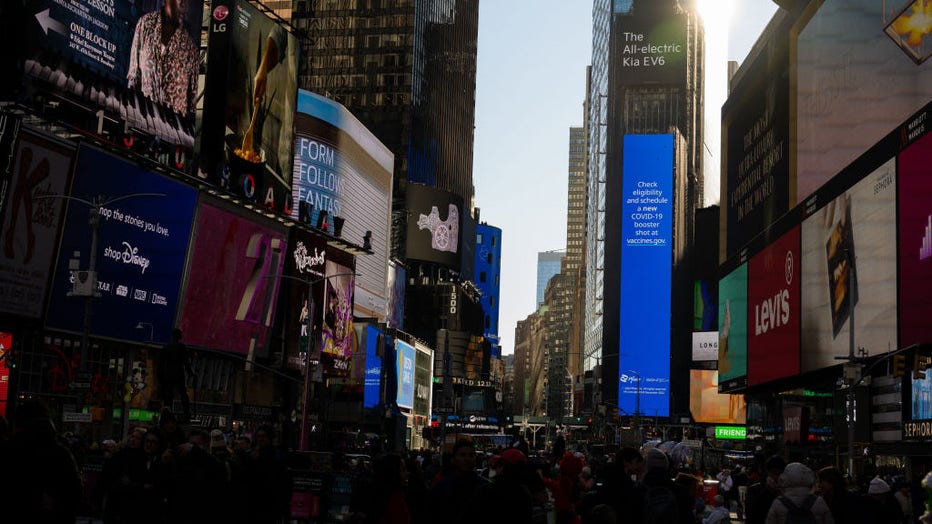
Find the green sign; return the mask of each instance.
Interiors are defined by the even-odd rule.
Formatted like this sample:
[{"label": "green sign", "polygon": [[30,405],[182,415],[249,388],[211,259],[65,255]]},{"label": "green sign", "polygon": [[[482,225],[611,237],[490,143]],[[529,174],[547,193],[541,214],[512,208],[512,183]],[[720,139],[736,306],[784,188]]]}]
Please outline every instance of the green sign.
[{"label": "green sign", "polygon": [[746,427],[728,426],[715,426],[715,439],[746,439]]}]

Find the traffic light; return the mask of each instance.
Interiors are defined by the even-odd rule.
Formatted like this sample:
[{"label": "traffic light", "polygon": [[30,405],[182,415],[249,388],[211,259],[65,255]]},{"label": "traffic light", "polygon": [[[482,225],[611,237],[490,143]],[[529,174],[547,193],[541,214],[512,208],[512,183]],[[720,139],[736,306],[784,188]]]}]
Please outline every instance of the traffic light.
[{"label": "traffic light", "polygon": [[917,350],[914,355],[913,368],[913,379],[922,379],[926,378],[925,370],[932,366],[932,356],[923,355]]},{"label": "traffic light", "polygon": [[900,377],[904,376],[905,372],[905,368],[906,358],[904,354],[898,354],[893,356],[893,373],[892,373],[894,377]]}]

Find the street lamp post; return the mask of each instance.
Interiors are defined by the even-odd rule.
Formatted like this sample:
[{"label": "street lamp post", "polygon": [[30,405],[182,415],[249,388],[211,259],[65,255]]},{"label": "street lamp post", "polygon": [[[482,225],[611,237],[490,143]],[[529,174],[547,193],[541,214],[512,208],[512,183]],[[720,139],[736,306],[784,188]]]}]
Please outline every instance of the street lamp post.
[{"label": "street lamp post", "polygon": [[308,449],[307,435],[309,394],[311,387],[311,374],[310,357],[313,347],[313,320],[315,313],[315,304],[312,287],[316,283],[340,276],[359,276],[354,272],[345,272],[320,277],[315,279],[310,278],[306,279],[289,275],[269,275],[268,278],[276,278],[296,281],[305,284],[307,289],[308,310],[305,320],[305,327],[308,339],[308,343],[305,353],[305,372],[302,397],[302,415],[299,436],[299,450],[304,451]]}]

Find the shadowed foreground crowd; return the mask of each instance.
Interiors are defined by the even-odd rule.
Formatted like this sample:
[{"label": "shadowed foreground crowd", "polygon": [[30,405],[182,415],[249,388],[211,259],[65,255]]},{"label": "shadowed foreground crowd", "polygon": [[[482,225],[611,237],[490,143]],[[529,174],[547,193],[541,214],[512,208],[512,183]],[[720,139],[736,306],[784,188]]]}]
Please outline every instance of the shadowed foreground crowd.
[{"label": "shadowed foreground crowd", "polygon": [[[801,522],[823,524],[913,524],[922,509],[914,506],[909,489],[875,477],[859,490],[852,488],[835,468],[823,468],[816,473],[801,463],[787,463],[780,457],[769,458],[759,475],[726,470],[717,475],[719,491],[708,506],[702,492],[702,474],[676,470],[662,450],[623,448],[606,461],[590,460],[583,454],[555,450],[552,460],[529,459],[526,444],[519,442],[479,461],[472,440],[458,440],[443,465],[435,454],[381,455],[353,488],[352,502],[341,520],[359,523],[388,524],[506,523],[511,524],[730,524],[732,512],[749,524],[791,524]],[[0,503],[4,509],[4,522],[71,523],[90,506],[106,523],[218,522],[225,523],[280,523],[288,520],[292,486],[281,451],[273,447],[273,430],[265,426],[255,431],[253,441],[241,436],[227,442],[222,432],[193,430],[186,435],[169,412],[164,412],[157,428],[135,428],[122,445],[111,449],[95,487],[83,486],[72,453],[63,445],[42,405],[27,403],[19,405],[11,435],[4,432],[0,444]]]}]

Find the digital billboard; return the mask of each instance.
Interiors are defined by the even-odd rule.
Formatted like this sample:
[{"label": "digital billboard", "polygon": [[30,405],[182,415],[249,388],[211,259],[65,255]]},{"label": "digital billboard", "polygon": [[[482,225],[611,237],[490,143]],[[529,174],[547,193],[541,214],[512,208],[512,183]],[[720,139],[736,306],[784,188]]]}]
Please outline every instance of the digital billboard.
[{"label": "digital billboard", "polygon": [[669,412],[671,283],[672,254],[674,138],[671,134],[653,135],[625,135],[624,142],[621,247],[621,266],[618,406],[630,415],[638,405],[642,414],[653,416],[667,416]]},{"label": "digital billboard", "polygon": [[614,50],[613,55],[620,66],[619,82],[626,85],[657,84],[684,84],[687,77],[687,45],[686,36],[688,23],[686,15],[671,15],[673,14],[638,16],[636,10],[634,15],[621,15],[615,17],[613,40]]},{"label": "digital billboard", "polygon": [[401,407],[412,409],[414,405],[415,383],[415,348],[406,342],[396,339],[396,371],[397,381],[396,404]]},{"label": "digital billboard", "polygon": [[209,40],[203,123],[200,129],[200,177],[279,214],[291,215],[292,148],[294,144],[294,116],[296,111],[298,42],[285,28],[245,0],[213,0],[208,25]]},{"label": "digital billboard", "polygon": [[928,134],[899,154],[897,188],[899,196],[898,208],[899,212],[898,230],[899,244],[899,277],[900,347],[929,341],[929,320],[932,316],[932,232],[932,178],[928,169],[932,162],[932,134]]},{"label": "digital billboard", "polygon": [[388,266],[388,289],[389,293],[386,308],[386,323],[388,327],[401,330],[404,330],[404,314],[406,271],[403,266],[394,262],[390,262]]},{"label": "digital billboard", "polygon": [[65,195],[68,189],[74,151],[71,147],[34,133],[22,131],[17,146],[7,160],[11,159],[12,177],[5,191],[0,193],[2,216],[0,229],[0,312],[36,319],[41,316],[65,207],[66,200],[52,195]]},{"label": "digital billboard", "polygon": [[729,394],[719,393],[718,370],[690,369],[690,409],[693,419],[696,423],[725,424],[745,424],[747,409],[744,394]]},{"label": "digital billboard", "polygon": [[382,339],[380,331],[373,324],[367,324],[365,327],[365,373],[363,393],[363,408],[375,408],[381,401],[382,361],[380,354],[380,349],[378,346]]},{"label": "digital billboard", "polygon": [[[43,107],[50,98],[62,105],[56,108],[73,124],[98,132],[98,127],[116,121],[115,129],[130,131],[123,138],[123,146],[134,146],[134,129],[159,141],[148,143],[160,153],[173,156],[174,167],[185,168],[184,158],[194,147],[196,94],[198,82],[202,2],[171,0],[75,0],[68,2],[53,0],[30,1],[26,16],[23,42],[19,42],[24,55],[23,94],[28,104]],[[180,146],[185,153],[179,157],[175,148]]]},{"label": "digital billboard", "polygon": [[247,355],[265,347],[268,331],[272,324],[280,281],[276,276],[281,274],[287,245],[284,232],[275,226],[257,222],[204,202],[199,207],[187,276],[187,287],[184,294],[180,325],[183,332],[182,341],[187,344]]},{"label": "digital billboard", "polygon": [[748,314],[747,369],[748,385],[751,386],[780,378],[799,374],[800,353],[799,340],[800,316],[800,229],[796,227],[766,247],[748,262],[748,294],[749,310]]},{"label": "digital billboard", "polygon": [[[325,307],[324,293],[327,257],[342,257],[343,253],[328,246],[323,238],[295,227],[289,240],[284,261],[284,277],[280,283],[282,302],[283,324],[286,334],[284,338],[284,363],[289,369],[304,370],[312,340],[319,340],[321,324],[319,312]],[[310,311],[313,305],[314,313]],[[316,352],[312,352],[316,358]]]},{"label": "digital billboard", "polygon": [[855,323],[855,348],[864,348],[869,356],[881,354],[897,348],[896,275],[897,266],[896,185],[895,161],[891,159],[858,182],[854,186],[831,199],[822,207],[811,212],[802,224],[801,245],[801,326],[802,372],[839,364],[835,357],[846,357],[849,353],[849,333],[852,310]]},{"label": "digital billboard", "polygon": [[932,67],[917,65],[883,30],[884,17],[891,16],[874,0],[824,0],[809,18],[802,18],[796,25],[796,85],[795,118],[797,127],[795,145],[797,184],[796,202],[803,202],[822,185],[932,99]]},{"label": "digital billboard", "polygon": [[353,327],[353,312],[355,279],[352,268],[332,260],[327,260],[324,300],[321,311],[322,319],[320,345],[321,363],[325,374],[345,376],[350,372],[349,363],[353,354],[357,350]]},{"label": "digital billboard", "polygon": [[713,331],[711,332],[692,332],[692,359],[694,362],[705,361],[718,361],[718,332]]},{"label": "digital billboard", "polygon": [[426,417],[430,415],[432,389],[433,367],[433,358],[429,349],[423,348],[419,343],[416,347],[415,363],[414,392],[413,410],[415,414]]},{"label": "digital billboard", "polygon": [[747,385],[748,310],[748,268],[746,262],[719,280],[719,356],[718,360],[719,390],[723,392],[739,389]]},{"label": "digital billboard", "polygon": [[76,200],[69,200],[46,322],[48,327],[75,332],[83,331],[84,299],[67,295],[73,288],[72,273],[69,269],[70,260],[78,251],[81,271],[89,268],[92,234],[88,219],[90,206],[86,203],[102,194],[105,202],[101,207],[96,260],[99,298],[94,301],[90,329],[91,335],[144,342],[147,333],[135,329],[140,322],[151,324],[151,341],[167,343],[173,328],[196,200],[196,190],[91,147],[82,146],[78,152],[71,195]]},{"label": "digital billboard", "polygon": [[720,261],[729,258],[757,235],[786,213],[795,203],[791,194],[793,183],[790,177],[790,111],[789,44],[785,33],[777,33],[761,41],[763,45],[743,74],[734,96],[730,97],[722,109],[723,161],[721,220],[727,233],[719,242]]},{"label": "digital billboard", "polygon": [[466,212],[461,198],[451,193],[417,184],[412,183],[407,185],[405,199],[407,211],[407,228],[406,255],[408,259],[435,263],[458,269],[461,262],[460,244],[461,214]]},{"label": "digital billboard", "polygon": [[333,216],[343,219],[341,237],[355,244],[362,244],[364,235],[369,231],[372,254],[357,259],[356,300],[357,316],[385,319],[387,312],[387,289],[389,258],[391,201],[394,155],[341,104],[311,92],[298,90],[292,182],[292,217],[316,227],[320,212],[325,210],[333,235]]},{"label": "digital billboard", "polygon": [[[9,383],[10,367],[5,359],[0,358],[0,417],[4,417],[8,416],[7,410],[8,402]],[[5,357],[7,353],[11,351],[13,340],[12,334],[4,332],[0,332],[0,357]]]}]

